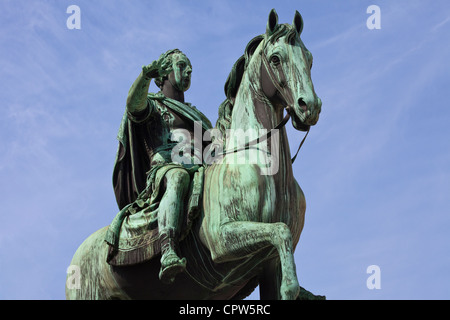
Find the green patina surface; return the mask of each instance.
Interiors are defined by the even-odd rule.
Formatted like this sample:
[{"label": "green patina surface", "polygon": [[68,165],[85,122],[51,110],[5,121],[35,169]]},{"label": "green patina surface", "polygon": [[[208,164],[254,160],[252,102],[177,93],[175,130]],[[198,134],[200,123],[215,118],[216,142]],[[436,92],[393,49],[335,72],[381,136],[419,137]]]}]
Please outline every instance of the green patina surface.
[{"label": "green patina surface", "polygon": [[[125,113],[119,132],[119,146],[113,177],[114,188],[120,211],[110,226],[98,231],[81,245],[71,263],[81,265],[83,275],[82,288],[76,292],[66,290],[69,299],[100,299],[144,297],[157,299],[186,298],[223,298],[244,297],[259,283],[262,299],[311,299],[316,297],[299,286],[293,254],[303,228],[306,205],[304,194],[293,175],[289,145],[285,128],[281,127],[273,136],[251,148],[237,139],[226,139],[230,130],[266,132],[276,127],[282,120],[287,108],[295,129],[305,131],[318,122],[322,104],[315,92],[311,78],[312,56],[300,38],[304,21],[297,11],[292,24],[279,24],[276,12],[272,10],[269,15],[265,33],[252,39],[234,65],[225,85],[226,100],[219,106],[219,117],[215,128],[221,131],[221,137],[213,141],[223,147],[224,153],[213,163],[194,164],[196,154],[203,154],[205,144],[196,137],[195,121],[202,122],[201,135],[212,127],[208,119],[196,108],[184,101],[184,92],[189,89],[192,67],[188,58],[180,50],[169,50],[143,69],[129,91]],[[184,129],[191,137],[192,164],[175,164],[171,151],[176,143],[172,135],[176,129]],[[151,283],[151,288],[130,285],[138,273],[142,272],[142,283]],[[162,91],[156,94],[148,94],[149,84],[153,78]],[[254,162],[248,159],[250,152],[254,152]]]}]

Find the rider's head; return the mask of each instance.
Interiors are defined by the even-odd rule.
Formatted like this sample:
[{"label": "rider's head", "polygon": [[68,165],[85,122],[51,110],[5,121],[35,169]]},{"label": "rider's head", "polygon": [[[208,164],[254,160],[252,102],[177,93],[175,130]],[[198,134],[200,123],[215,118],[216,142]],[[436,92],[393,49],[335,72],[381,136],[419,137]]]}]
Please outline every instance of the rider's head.
[{"label": "rider's head", "polygon": [[172,49],[161,55],[159,59],[160,64],[161,68],[160,73],[169,75],[162,77],[158,77],[155,79],[155,83],[160,89],[167,78],[172,85],[177,89],[184,92],[189,89],[190,85],[192,66],[189,60],[184,53],[183,53],[178,49]]}]

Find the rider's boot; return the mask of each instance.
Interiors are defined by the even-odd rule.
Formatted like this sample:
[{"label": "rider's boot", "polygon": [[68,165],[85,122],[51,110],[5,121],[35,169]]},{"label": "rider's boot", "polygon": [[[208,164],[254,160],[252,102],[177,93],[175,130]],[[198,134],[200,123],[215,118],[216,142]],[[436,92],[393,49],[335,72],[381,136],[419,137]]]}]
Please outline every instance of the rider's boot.
[{"label": "rider's boot", "polygon": [[161,267],[159,275],[160,280],[168,284],[172,283],[174,280],[176,275],[184,271],[186,267],[186,258],[180,258],[177,253],[177,249],[178,243],[176,233],[172,228],[167,232],[163,232],[160,234],[161,252],[162,255],[161,260]]}]

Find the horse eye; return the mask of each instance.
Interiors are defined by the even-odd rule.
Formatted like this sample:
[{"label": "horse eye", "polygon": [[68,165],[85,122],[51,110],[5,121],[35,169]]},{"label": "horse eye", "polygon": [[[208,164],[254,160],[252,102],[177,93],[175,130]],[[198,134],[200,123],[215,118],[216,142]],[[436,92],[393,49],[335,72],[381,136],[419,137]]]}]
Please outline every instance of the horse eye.
[{"label": "horse eye", "polygon": [[276,65],[280,63],[280,59],[277,55],[273,55],[271,58],[271,62]]}]

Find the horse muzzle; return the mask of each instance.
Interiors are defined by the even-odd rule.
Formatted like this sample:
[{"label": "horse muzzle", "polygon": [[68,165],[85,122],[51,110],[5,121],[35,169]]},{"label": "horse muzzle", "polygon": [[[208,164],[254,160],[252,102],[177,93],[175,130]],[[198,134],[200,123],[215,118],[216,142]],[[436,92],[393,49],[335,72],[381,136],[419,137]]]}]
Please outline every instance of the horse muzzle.
[{"label": "horse muzzle", "polygon": [[319,115],[321,111],[322,102],[320,98],[315,94],[313,99],[299,98],[296,102],[294,108],[290,113],[292,118],[292,122],[295,129],[303,131],[307,131],[309,127],[316,124],[319,119]]}]

